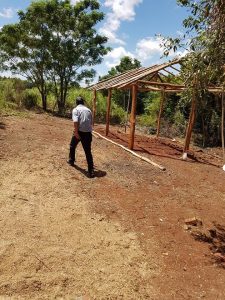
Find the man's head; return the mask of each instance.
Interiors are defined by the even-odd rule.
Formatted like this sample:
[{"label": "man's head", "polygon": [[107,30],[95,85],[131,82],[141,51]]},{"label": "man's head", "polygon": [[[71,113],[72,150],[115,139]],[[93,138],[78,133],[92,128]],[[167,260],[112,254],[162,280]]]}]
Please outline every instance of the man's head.
[{"label": "man's head", "polygon": [[79,95],[76,99],[76,105],[81,105],[79,104],[84,105],[84,101],[85,102],[83,98],[80,96]]}]

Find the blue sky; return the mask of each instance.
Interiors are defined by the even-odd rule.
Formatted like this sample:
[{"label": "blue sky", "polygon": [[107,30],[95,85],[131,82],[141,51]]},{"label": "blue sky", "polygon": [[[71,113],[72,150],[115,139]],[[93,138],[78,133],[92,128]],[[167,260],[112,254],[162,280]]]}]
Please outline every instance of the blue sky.
[{"label": "blue sky", "polygon": [[[166,60],[165,58],[161,59],[162,53],[160,46],[160,39],[155,35],[160,34],[163,36],[176,36],[183,30],[182,21],[187,15],[187,11],[183,8],[178,6],[175,0],[100,0],[101,5],[101,9],[105,14],[105,20],[98,25],[98,31],[109,38],[108,44],[112,47],[112,51],[105,57],[103,63],[95,67],[98,75],[105,75],[109,69],[119,63],[121,57],[128,55],[141,61],[143,66],[149,66]],[[15,23],[17,20],[17,9],[25,10],[32,1],[28,0],[0,0],[0,27],[9,23]],[[80,0],[70,0],[74,4]]]}]

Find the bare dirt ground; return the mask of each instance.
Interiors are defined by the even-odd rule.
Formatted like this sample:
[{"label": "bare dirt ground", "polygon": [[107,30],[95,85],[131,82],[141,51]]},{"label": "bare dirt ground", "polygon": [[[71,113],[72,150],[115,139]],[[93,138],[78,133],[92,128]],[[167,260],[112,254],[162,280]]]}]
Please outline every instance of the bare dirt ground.
[{"label": "bare dirt ground", "polygon": [[[81,145],[78,149],[76,169],[66,165],[69,143],[72,131],[71,121],[42,114],[31,113],[26,118],[11,116],[1,118],[0,125],[0,299],[164,299],[225,299],[225,228],[225,172],[218,168],[220,151],[198,152],[186,162],[180,160],[180,144],[163,139],[159,142],[144,136],[136,136],[136,152],[145,156],[166,167],[166,171],[162,171],[136,158],[118,147],[99,138],[93,138],[93,151],[96,170],[96,178],[90,179],[85,175],[86,163]],[[201,218],[203,227],[184,229],[185,219],[194,217]],[[111,128],[110,138],[126,145],[126,135],[116,128]],[[104,126],[97,126],[96,130],[102,134]]]}]

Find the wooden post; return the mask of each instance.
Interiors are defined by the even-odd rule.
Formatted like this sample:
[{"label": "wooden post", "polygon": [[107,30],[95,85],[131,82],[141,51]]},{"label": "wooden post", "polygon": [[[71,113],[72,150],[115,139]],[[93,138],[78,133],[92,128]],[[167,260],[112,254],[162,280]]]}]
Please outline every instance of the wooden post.
[{"label": "wooden post", "polygon": [[108,91],[107,103],[107,107],[106,122],[106,136],[108,136],[109,131],[110,115],[111,101],[112,91],[110,88]]},{"label": "wooden post", "polygon": [[157,132],[156,136],[159,137],[160,129],[161,115],[162,115],[163,107],[165,99],[165,89],[162,89],[161,91],[161,95],[160,108],[158,116],[157,125]]},{"label": "wooden post", "polygon": [[225,163],[225,150],[224,146],[225,148],[224,141],[224,88],[222,91],[222,97],[221,102],[222,106],[222,110],[221,125],[221,135],[222,145],[223,161],[223,167]]},{"label": "wooden post", "polygon": [[131,125],[130,126],[130,132],[129,149],[131,149],[132,151],[134,144],[134,138],[135,130],[136,116],[136,112],[137,94],[137,85],[134,84],[132,87],[132,104],[130,120]]},{"label": "wooden post", "polygon": [[196,104],[196,92],[194,89],[192,97],[191,111],[190,113],[188,125],[186,130],[186,134],[184,146],[183,152],[186,153],[187,150],[189,150],[189,148],[191,137],[192,131],[194,124],[195,120]]},{"label": "wooden post", "polygon": [[93,107],[92,122],[92,126],[94,127],[96,112],[96,101],[97,95],[96,88],[93,92],[93,101],[92,105],[93,103]]}]

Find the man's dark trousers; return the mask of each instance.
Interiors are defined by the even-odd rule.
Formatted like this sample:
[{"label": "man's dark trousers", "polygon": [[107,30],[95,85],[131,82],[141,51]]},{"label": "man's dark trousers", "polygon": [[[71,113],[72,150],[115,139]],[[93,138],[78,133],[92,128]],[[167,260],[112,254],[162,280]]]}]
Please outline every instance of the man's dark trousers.
[{"label": "man's dark trousers", "polygon": [[70,147],[69,161],[72,163],[76,162],[75,161],[75,151],[77,146],[79,142],[81,142],[85,153],[88,166],[88,170],[90,173],[93,169],[93,159],[91,151],[92,135],[92,133],[90,132],[83,132],[79,131],[78,134],[79,132],[80,139],[78,139],[73,135],[71,140]]}]

